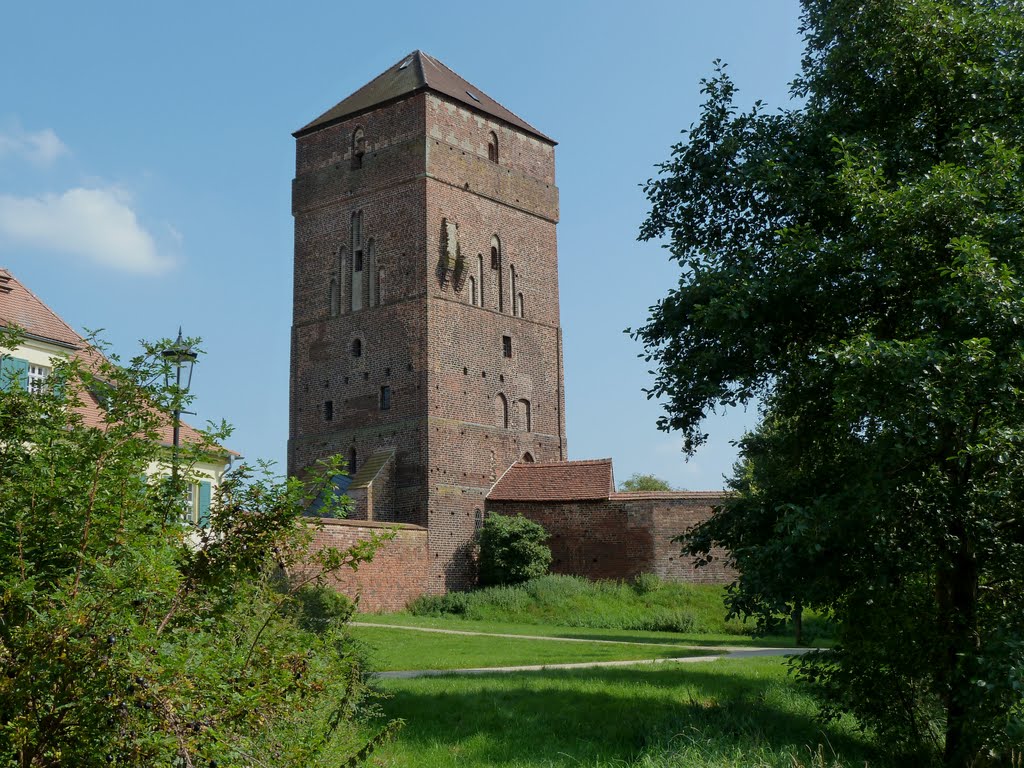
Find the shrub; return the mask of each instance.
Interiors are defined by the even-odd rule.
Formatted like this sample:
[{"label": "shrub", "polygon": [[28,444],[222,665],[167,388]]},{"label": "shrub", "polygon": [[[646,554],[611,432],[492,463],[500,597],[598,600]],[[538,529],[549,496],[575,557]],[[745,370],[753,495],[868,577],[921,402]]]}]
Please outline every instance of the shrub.
[{"label": "shrub", "polygon": [[546,574],[551,562],[551,550],[546,544],[548,536],[542,526],[520,515],[506,516],[491,514],[486,519],[480,532],[479,547],[479,576],[481,585],[512,585],[521,583]]},{"label": "shrub", "polygon": [[661,580],[655,574],[649,573],[642,573],[637,576],[633,582],[633,587],[638,595],[644,595],[652,593],[661,588],[662,584]]}]

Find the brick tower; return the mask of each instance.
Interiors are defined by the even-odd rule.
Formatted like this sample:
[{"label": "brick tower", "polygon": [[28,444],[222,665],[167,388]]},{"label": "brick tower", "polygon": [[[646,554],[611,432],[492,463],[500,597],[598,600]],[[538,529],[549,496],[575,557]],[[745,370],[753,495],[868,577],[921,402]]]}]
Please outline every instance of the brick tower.
[{"label": "brick tower", "polygon": [[471,544],[490,486],[515,461],[561,461],[566,455],[556,236],[558,194],[554,177],[554,142],[436,60],[417,50],[294,134],[298,143],[294,187],[295,247],[288,472],[299,475],[318,459],[341,454],[355,467],[349,493],[357,501],[353,517],[426,526],[432,577],[426,589],[435,592],[468,587],[472,579]]}]

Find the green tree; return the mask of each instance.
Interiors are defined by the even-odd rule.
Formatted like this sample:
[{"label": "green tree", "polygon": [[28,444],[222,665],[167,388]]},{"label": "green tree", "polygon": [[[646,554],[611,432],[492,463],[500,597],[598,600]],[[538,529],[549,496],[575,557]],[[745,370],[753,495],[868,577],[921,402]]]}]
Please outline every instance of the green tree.
[{"label": "green tree", "polygon": [[[182,488],[143,475],[150,463],[169,458],[156,435],[181,394],[152,384],[163,379],[152,355],[121,367],[89,354],[56,367],[45,392],[29,393],[10,381],[0,388],[0,670],[0,763],[19,766],[295,766],[356,764],[392,726],[368,741],[366,727],[357,723],[371,702],[365,672],[343,628],[351,609],[319,591],[322,578],[335,569],[356,566],[372,557],[375,541],[347,551],[309,551],[314,528],[301,520],[302,508],[316,490],[243,467],[234,470],[220,488],[207,530],[182,524]],[[75,401],[96,395],[105,405],[105,424],[85,425]],[[210,444],[183,448],[181,481],[187,477],[189,463],[214,447]],[[13,348],[18,336],[2,329],[0,348]]]},{"label": "green tree", "polygon": [[652,474],[648,474],[634,473],[631,477],[624,481],[620,485],[620,490],[627,492],[652,491],[672,491],[673,489],[668,482]]},{"label": "green tree", "polygon": [[520,515],[510,516],[489,514],[485,520],[479,534],[478,572],[481,585],[489,586],[518,584],[547,574],[552,559],[551,550],[547,545],[548,535],[542,526]]},{"label": "green tree", "polygon": [[760,103],[743,112],[723,66],[705,83],[702,115],[646,188],[652,207],[640,237],[663,238],[682,270],[681,280],[636,333],[659,370],[650,394],[666,398],[662,428],[681,430],[690,453],[705,441],[701,420],[708,411],[760,398],[765,424],[742,441],[734,502],[690,536],[691,550],[707,553],[712,540],[726,545],[743,571],[731,601],[733,609],[769,621],[787,615],[797,603],[828,612],[838,624],[837,647],[805,658],[799,668],[826,695],[826,714],[850,710],[883,737],[933,747],[950,767],[989,757],[998,763],[1024,741],[1024,515],[1024,285],[1024,3],[1008,0],[803,0],[802,29],[806,44],[801,73],[791,87],[798,106],[769,114]]}]

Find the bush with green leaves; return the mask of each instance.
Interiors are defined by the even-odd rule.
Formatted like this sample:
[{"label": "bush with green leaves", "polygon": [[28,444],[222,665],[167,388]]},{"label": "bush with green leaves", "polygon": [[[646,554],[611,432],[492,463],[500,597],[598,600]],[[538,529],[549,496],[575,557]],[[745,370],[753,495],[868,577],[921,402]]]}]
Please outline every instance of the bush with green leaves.
[{"label": "bush with green leaves", "polygon": [[479,535],[478,567],[480,584],[485,586],[518,584],[546,574],[552,560],[551,551],[547,545],[548,535],[542,526],[520,515],[510,516],[491,514],[485,519]]},{"label": "bush with green leaves", "polygon": [[[95,357],[56,364],[47,390],[31,394],[8,381],[0,390],[0,670],[0,764],[15,766],[308,766],[357,764],[394,726],[373,729],[363,722],[372,696],[363,667],[344,631],[350,608],[320,588],[327,573],[371,559],[376,541],[348,550],[310,550],[315,526],[301,512],[318,488],[241,466],[227,475],[216,496],[208,529],[182,524],[183,485],[191,462],[217,449],[212,443],[181,448],[181,471],[175,480],[145,479],[149,464],[169,460],[156,435],[182,397],[162,387],[159,356],[142,356],[121,367]],[[89,391],[103,391],[106,417],[101,427],[84,424],[75,402]],[[0,349],[14,349],[18,336],[0,329]]]}]

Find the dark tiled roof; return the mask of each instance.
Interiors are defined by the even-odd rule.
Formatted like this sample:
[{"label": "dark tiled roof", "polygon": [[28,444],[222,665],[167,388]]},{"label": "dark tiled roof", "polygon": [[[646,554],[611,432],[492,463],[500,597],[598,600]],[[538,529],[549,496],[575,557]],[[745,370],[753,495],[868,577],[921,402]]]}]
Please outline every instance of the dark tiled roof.
[{"label": "dark tiled roof", "polygon": [[555,142],[457,74],[435,58],[417,50],[402,59],[380,75],[295,133],[299,137],[320,128],[367,111],[382,104],[425,90],[441,94],[458,102],[474,111],[489,115],[552,144]]},{"label": "dark tiled roof", "polygon": [[612,463],[610,459],[541,463],[517,462],[506,471],[490,490],[487,499],[493,501],[588,501],[609,499],[614,490]]},{"label": "dark tiled roof", "polygon": [[[81,360],[88,369],[97,372],[104,359],[102,354],[92,347],[76,332],[6,269],[0,267],[0,326],[18,325],[34,338],[55,343],[69,348],[69,356]],[[84,425],[103,429],[105,422],[106,413],[94,395],[88,391],[80,393],[81,405],[79,409]],[[204,438],[192,427],[182,421],[180,433],[181,442],[196,444],[201,443]],[[173,444],[173,426],[168,420],[158,428],[158,438],[161,443],[169,446]]]}]

